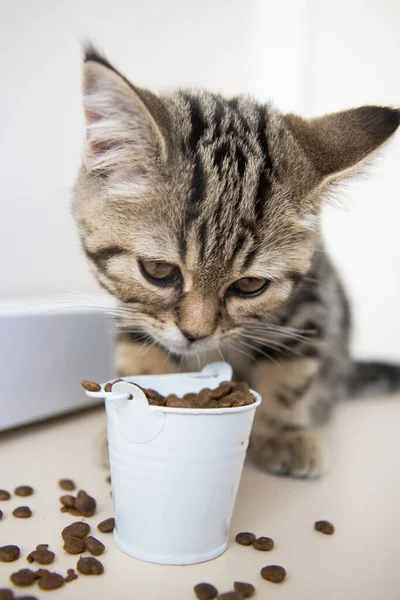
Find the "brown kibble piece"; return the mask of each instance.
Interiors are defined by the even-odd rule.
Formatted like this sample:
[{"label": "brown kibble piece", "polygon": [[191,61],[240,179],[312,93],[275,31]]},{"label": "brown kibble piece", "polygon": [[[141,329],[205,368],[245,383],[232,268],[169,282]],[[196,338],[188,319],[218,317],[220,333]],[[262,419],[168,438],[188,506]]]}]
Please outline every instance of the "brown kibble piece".
[{"label": "brown kibble piece", "polygon": [[233,382],[222,382],[218,387],[210,392],[210,397],[213,399],[219,399],[229,394],[231,391],[233,387]]},{"label": "brown kibble piece", "polygon": [[57,589],[63,586],[65,582],[63,576],[55,572],[47,572],[40,578],[38,584],[40,589],[45,590],[52,590]]},{"label": "brown kibble piece", "polygon": [[82,516],[82,514],[80,511],[73,507],[67,507],[63,506],[61,507],[60,508],[60,512],[65,513],[67,513],[73,516]]},{"label": "brown kibble piece", "polygon": [[266,537],[262,536],[258,538],[251,541],[252,546],[256,549],[262,551],[270,551],[274,546],[274,542],[272,538]]},{"label": "brown kibble piece", "polygon": [[34,492],[33,488],[30,486],[22,485],[24,486],[19,486],[14,490],[14,494],[18,496],[23,497],[31,496]]},{"label": "brown kibble piece", "polygon": [[8,588],[0,588],[0,600],[14,600],[14,595],[12,590]]},{"label": "brown kibble piece", "polygon": [[264,579],[274,583],[281,583],[286,577],[286,570],[282,567],[278,565],[269,565],[261,568],[261,575]]},{"label": "brown kibble piece", "polygon": [[65,495],[60,497],[60,501],[63,505],[64,507],[71,508],[75,508],[75,506],[76,498],[72,495]]},{"label": "brown kibble piece", "polygon": [[103,533],[109,533],[113,531],[115,527],[115,520],[113,517],[105,520],[98,524],[98,530],[102,532]]},{"label": "brown kibble piece", "polygon": [[90,526],[86,523],[78,521],[71,524],[63,529],[61,534],[64,541],[70,536],[79,538],[84,539],[89,535],[90,531]]},{"label": "brown kibble piece", "polygon": [[199,600],[212,600],[216,598],[218,594],[218,590],[211,584],[202,582],[194,586],[194,591],[196,595]]},{"label": "brown kibble piece", "polygon": [[36,579],[36,574],[32,570],[28,569],[22,569],[10,575],[10,579],[14,585],[23,587],[32,585]]},{"label": "brown kibble piece", "polygon": [[320,520],[320,521],[315,522],[314,526],[315,530],[327,535],[331,535],[333,534],[335,530],[333,524],[328,521],[324,520]]},{"label": "brown kibble piece", "polygon": [[178,398],[175,394],[171,394],[167,396],[166,401],[166,405],[167,407],[178,408],[190,408],[190,406],[187,401],[182,398]]},{"label": "brown kibble piece", "polygon": [[78,577],[74,569],[68,569],[67,571],[67,575],[64,579],[64,581],[68,583],[73,581],[77,579]]},{"label": "brown kibble piece", "polygon": [[166,404],[166,399],[163,395],[156,391],[152,389],[145,389],[144,392],[149,402],[149,404],[154,405],[162,406]]},{"label": "brown kibble piece", "polygon": [[0,547],[0,562],[12,562],[18,559],[20,555],[20,549],[18,546],[14,545],[5,545],[7,546]]},{"label": "brown kibble piece", "polygon": [[40,564],[49,564],[53,562],[55,558],[55,553],[48,550],[48,544],[41,544],[36,547],[36,550],[31,552],[27,557],[28,562],[31,563],[35,561]]},{"label": "brown kibble piece", "polygon": [[106,383],[105,387],[104,385],[104,390],[106,393],[110,393],[112,390],[112,384],[110,383]]},{"label": "brown kibble piece", "polygon": [[61,488],[62,489],[66,491],[72,491],[76,489],[76,486],[73,480],[69,479],[61,479],[58,483]]},{"label": "brown kibble piece", "polygon": [[91,557],[81,557],[78,561],[77,566],[77,570],[81,573],[87,575],[99,575],[104,572],[104,568],[101,562],[95,558]]},{"label": "brown kibble piece", "polygon": [[243,600],[243,596],[239,593],[236,591],[231,591],[218,595],[218,600]]},{"label": "brown kibble piece", "polygon": [[81,386],[86,390],[92,392],[98,392],[101,390],[101,386],[98,383],[86,380],[82,380],[84,381],[81,381]]},{"label": "brown kibble piece", "polygon": [[256,537],[253,533],[247,532],[241,532],[236,535],[235,540],[235,541],[241,545],[247,546],[251,546],[252,541],[256,539]]},{"label": "brown kibble piece", "polygon": [[0,520],[1,520],[3,516],[3,513],[0,509]]},{"label": "brown kibble piece", "polygon": [[15,509],[12,513],[15,517],[20,518],[28,518],[32,516],[32,512],[30,508],[26,506],[20,506]]},{"label": "brown kibble piece", "polygon": [[234,582],[234,590],[240,594],[244,598],[249,598],[253,596],[255,592],[255,588],[252,584],[243,582]]},{"label": "brown kibble piece", "polygon": [[75,506],[76,510],[80,512],[82,516],[89,517],[93,516],[95,512],[96,508],[96,502],[94,498],[88,495],[84,490],[79,491],[75,502]]},{"label": "brown kibble piece", "polygon": [[36,570],[35,574],[36,578],[36,579],[40,579],[42,577],[46,574],[50,573],[51,572],[47,569],[39,568],[41,569]]},{"label": "brown kibble piece", "polygon": [[246,382],[242,381],[243,382],[236,382],[235,384],[234,382],[232,387],[234,391],[238,391],[244,393],[244,394],[248,394],[250,393],[250,389],[248,384]]},{"label": "brown kibble piece", "polygon": [[0,501],[2,501],[9,500],[11,497],[11,495],[8,491],[4,490],[0,490]]},{"label": "brown kibble piece", "polygon": [[70,554],[79,554],[85,551],[86,547],[86,538],[79,538],[75,536],[67,536],[63,547],[66,552]]},{"label": "brown kibble piece", "polygon": [[89,536],[86,540],[86,547],[87,551],[96,556],[101,555],[105,551],[105,547],[104,544],[97,539],[92,536]]}]

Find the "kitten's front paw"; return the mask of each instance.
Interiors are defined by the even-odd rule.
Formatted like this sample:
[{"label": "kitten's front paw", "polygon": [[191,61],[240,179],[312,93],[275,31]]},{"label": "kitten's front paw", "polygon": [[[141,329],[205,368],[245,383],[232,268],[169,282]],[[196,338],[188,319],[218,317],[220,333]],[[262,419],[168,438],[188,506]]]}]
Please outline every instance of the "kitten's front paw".
[{"label": "kitten's front paw", "polygon": [[259,434],[254,438],[252,438],[250,448],[250,455],[255,463],[261,467],[276,474],[285,475],[302,478],[318,478],[326,471],[326,456],[323,442],[318,434],[309,430],[301,430],[290,432],[281,432],[271,435],[262,438]]}]

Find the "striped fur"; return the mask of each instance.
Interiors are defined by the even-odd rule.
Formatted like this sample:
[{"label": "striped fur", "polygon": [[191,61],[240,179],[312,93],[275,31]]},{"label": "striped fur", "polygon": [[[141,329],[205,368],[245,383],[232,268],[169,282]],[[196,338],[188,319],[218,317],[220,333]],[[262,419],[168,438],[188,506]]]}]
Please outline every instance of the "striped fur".
[{"label": "striped fur", "polygon": [[[87,127],[83,164],[75,189],[74,211],[80,231],[83,248],[100,283],[120,301],[118,324],[121,329],[117,357],[119,373],[126,374],[195,368],[222,356],[233,364],[236,377],[248,379],[265,397],[255,423],[251,447],[252,456],[263,468],[303,476],[318,476],[324,468],[323,452],[315,429],[328,420],[335,401],[349,393],[361,392],[362,381],[369,384],[368,369],[355,367],[348,353],[350,322],[346,299],[334,270],[323,249],[320,231],[320,209],[327,192],[337,181],[350,174],[388,139],[399,124],[400,112],[390,108],[366,107],[307,121],[245,97],[229,99],[204,91],[180,91],[159,97],[134,86],[91,48],[84,64],[84,104]],[[145,277],[138,260],[161,260],[179,266],[181,277],[171,286],[156,286]],[[245,277],[266,278],[270,283],[264,292],[253,298],[237,298],[230,292],[233,282]],[[386,370],[386,379],[399,381],[398,369]]]}]

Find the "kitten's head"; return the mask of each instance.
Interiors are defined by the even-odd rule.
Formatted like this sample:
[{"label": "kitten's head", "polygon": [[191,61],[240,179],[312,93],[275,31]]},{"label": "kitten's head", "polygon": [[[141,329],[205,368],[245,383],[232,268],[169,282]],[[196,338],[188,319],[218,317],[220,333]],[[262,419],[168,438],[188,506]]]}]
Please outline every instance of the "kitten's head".
[{"label": "kitten's head", "polygon": [[322,200],[329,187],[356,167],[387,140],[399,125],[400,112],[390,108],[364,107],[306,121],[293,115],[283,115],[271,107],[245,98],[226,99],[207,92],[182,92],[161,96],[136,88],[101,56],[89,48],[85,58],[83,80],[86,138],[82,167],[75,190],[74,213],[77,219],[84,249],[100,283],[126,306],[133,309],[131,319],[124,320],[127,327],[143,333],[174,353],[183,354],[209,349],[230,338],[247,324],[272,315],[287,299],[296,283],[308,269],[314,252],[319,243],[319,217]]}]

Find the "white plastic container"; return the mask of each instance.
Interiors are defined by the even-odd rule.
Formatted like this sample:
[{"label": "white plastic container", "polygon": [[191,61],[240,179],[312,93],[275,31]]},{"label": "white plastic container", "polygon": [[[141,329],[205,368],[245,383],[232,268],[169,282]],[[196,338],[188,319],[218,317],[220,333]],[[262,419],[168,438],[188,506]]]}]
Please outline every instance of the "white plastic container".
[{"label": "white plastic container", "polygon": [[[116,526],[114,533],[117,546],[130,555],[143,560],[160,564],[181,565],[197,563],[213,559],[224,552],[228,544],[228,532],[256,408],[261,402],[260,396],[253,391],[257,401],[248,406],[224,409],[186,409],[150,406],[143,392],[131,383],[135,382],[145,388],[152,388],[165,395],[174,393],[180,396],[190,392],[197,392],[206,387],[213,389],[222,381],[231,379],[232,369],[227,363],[214,363],[197,373],[131,377],[113,385],[113,393],[100,392],[87,394],[93,397],[105,397],[112,486]],[[127,400],[129,394],[133,394],[133,400]]]}]

